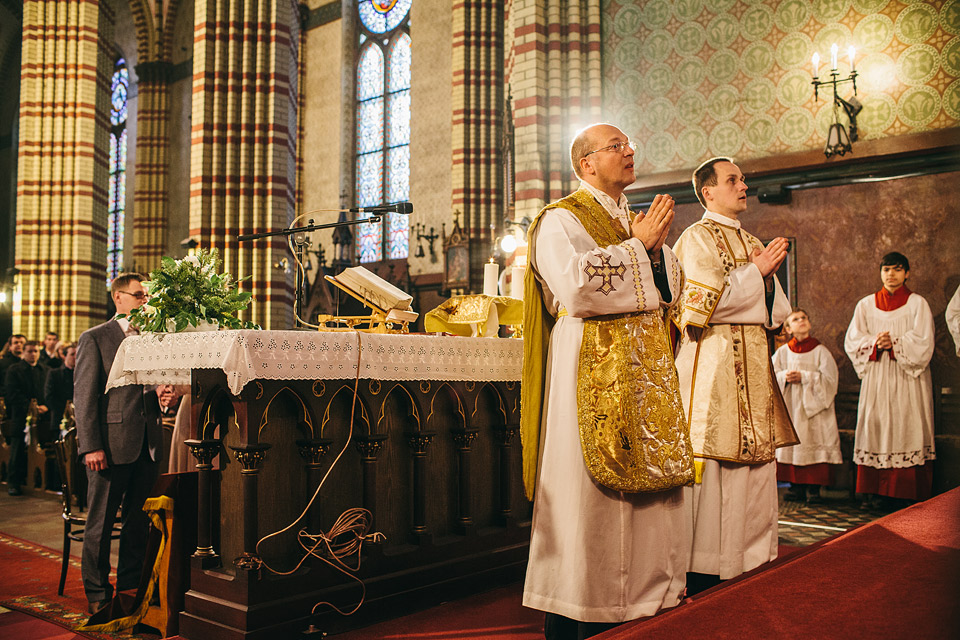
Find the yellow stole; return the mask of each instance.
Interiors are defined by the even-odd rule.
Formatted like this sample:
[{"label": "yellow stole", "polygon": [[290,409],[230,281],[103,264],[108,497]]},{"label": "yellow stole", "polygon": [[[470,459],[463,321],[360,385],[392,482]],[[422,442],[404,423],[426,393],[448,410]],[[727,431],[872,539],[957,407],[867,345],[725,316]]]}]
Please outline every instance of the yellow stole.
[{"label": "yellow stole", "polygon": [[[639,312],[585,319],[578,368],[578,424],[585,463],[593,478],[610,489],[629,492],[658,491],[694,482],[693,453],[679,392],[678,380],[664,320],[660,311]],[[524,483],[528,498],[532,499],[535,486],[546,357],[553,320],[543,305],[542,294],[532,269],[527,270],[524,297],[524,371],[522,383],[521,432]],[[546,210],[559,207],[572,212],[599,246],[617,245],[631,237],[587,191],[582,189],[541,210],[530,229],[534,230]]]}]

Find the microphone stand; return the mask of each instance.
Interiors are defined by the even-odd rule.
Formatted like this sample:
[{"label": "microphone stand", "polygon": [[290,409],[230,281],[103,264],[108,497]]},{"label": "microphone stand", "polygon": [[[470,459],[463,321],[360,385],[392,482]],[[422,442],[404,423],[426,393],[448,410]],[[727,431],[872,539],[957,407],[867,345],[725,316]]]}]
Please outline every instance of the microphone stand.
[{"label": "microphone stand", "polygon": [[241,242],[277,236],[293,236],[297,262],[298,264],[295,273],[295,329],[301,329],[305,327],[298,313],[302,311],[303,295],[303,278],[301,266],[303,262],[303,253],[306,242],[306,233],[323,229],[367,223],[381,222],[382,214],[374,214],[367,218],[334,222],[322,224],[314,224],[311,220],[309,225],[259,233],[237,235],[237,241]]}]

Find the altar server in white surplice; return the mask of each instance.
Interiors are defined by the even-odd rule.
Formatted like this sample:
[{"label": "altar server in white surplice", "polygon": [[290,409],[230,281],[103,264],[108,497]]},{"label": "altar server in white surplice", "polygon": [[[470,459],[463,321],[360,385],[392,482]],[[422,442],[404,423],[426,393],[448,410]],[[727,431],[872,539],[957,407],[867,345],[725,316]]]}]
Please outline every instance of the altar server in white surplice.
[{"label": "altar server in white surplice", "polygon": [[775,448],[798,442],[772,372],[767,332],[780,326],[792,310],[775,274],[787,254],[788,242],[778,237],[767,246],[741,228],[739,216],[747,210],[747,187],[741,170],[728,158],[714,158],[701,165],[693,174],[695,193],[706,210],[701,219],[684,230],[673,249],[684,268],[687,282],[671,318],[682,334],[676,364],[698,470],[698,481],[691,490],[694,525],[694,539],[687,593],[700,591],[776,558],[778,546]]},{"label": "altar server in white surplice", "polygon": [[658,195],[646,214],[633,217],[622,190],[634,181],[634,147],[617,127],[600,124],[581,130],[571,146],[571,159],[581,183],[579,190],[542,210],[529,229],[529,267],[524,293],[524,368],[521,428],[526,492],[535,501],[523,605],[546,612],[545,633],[548,638],[584,638],[624,621],[639,618],[678,604],[683,593],[691,540],[691,522],[681,486],[693,481],[692,451],[686,430],[664,313],[680,293],[683,277],[680,265],[664,242],[674,215],[672,197]]},{"label": "altar server in white surplice", "polygon": [[778,481],[791,483],[791,488],[784,497],[788,500],[814,503],[820,500],[820,487],[832,485],[834,465],[842,463],[839,435],[834,406],[838,382],[838,368],[831,352],[811,335],[811,325],[807,312],[798,308],[790,314],[784,326],[792,336],[788,343],[778,348],[773,357],[773,365],[776,377],[801,444],[779,448],[776,452]]},{"label": "altar server in white surplice", "polygon": [[925,299],[908,289],[904,283],[909,275],[909,263],[905,255],[891,251],[881,261],[882,289],[859,300],[845,338],[845,349],[861,382],[853,458],[858,467],[856,492],[870,496],[883,496],[904,501],[922,500],[931,496],[934,452],[933,395],[929,364],[935,348],[935,329],[931,311]]},{"label": "altar server in white surplice", "polygon": [[954,341],[956,348],[958,357],[960,357],[960,286],[956,291],[949,302],[945,312],[945,318],[948,329]]}]

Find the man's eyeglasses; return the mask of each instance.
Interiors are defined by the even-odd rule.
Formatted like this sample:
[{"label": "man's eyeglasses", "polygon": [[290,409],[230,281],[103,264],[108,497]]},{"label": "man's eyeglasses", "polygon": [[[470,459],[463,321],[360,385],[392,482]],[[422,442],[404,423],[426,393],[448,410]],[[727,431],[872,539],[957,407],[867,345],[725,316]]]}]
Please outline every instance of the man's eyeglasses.
[{"label": "man's eyeglasses", "polygon": [[147,299],[147,295],[144,291],[140,291],[133,293],[121,290],[120,293],[122,293],[133,297],[139,300],[143,300]]},{"label": "man's eyeglasses", "polygon": [[583,157],[586,157],[592,154],[605,151],[611,150],[617,153],[623,153],[628,146],[631,150],[636,150],[636,143],[629,141],[619,142],[592,151],[585,154]]}]

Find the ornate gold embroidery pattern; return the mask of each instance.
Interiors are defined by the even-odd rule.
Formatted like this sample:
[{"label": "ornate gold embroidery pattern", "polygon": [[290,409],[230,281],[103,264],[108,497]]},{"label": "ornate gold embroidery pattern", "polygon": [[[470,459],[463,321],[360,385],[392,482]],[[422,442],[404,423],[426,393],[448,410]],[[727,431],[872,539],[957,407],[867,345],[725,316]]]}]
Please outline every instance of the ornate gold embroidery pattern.
[{"label": "ornate gold embroidery pattern", "polygon": [[699,316],[699,320],[688,322],[694,326],[705,326],[712,310],[716,305],[720,296],[720,292],[713,288],[693,280],[687,279],[681,292],[680,303],[671,309],[670,316],[674,323],[679,326],[684,311],[688,311]]},{"label": "ornate gold embroidery pattern", "polygon": [[710,231],[714,236],[715,241],[723,268],[724,275],[723,279],[724,283],[724,288],[729,285],[729,274],[736,266],[736,261],[732,250],[727,243],[726,238],[719,224],[711,220],[701,220],[699,224]]},{"label": "ornate gold embroidery pattern", "polygon": [[647,312],[607,321],[585,320],[578,375],[578,420],[583,452],[588,469],[597,481],[611,489],[630,492],[662,490],[691,483],[694,477],[693,453],[679,392],[679,384],[665,327],[659,313]]},{"label": "ornate gold embroidery pattern", "polygon": [[641,279],[640,266],[639,259],[633,246],[628,243],[623,243],[623,245],[627,250],[631,258],[634,275],[634,279],[638,309],[641,310],[645,308],[645,301]]},{"label": "ornate gold embroidery pattern", "polygon": [[740,455],[742,459],[748,460],[756,457],[756,439],[749,409],[749,401],[747,391],[747,379],[746,363],[744,353],[743,335],[742,326],[738,325],[730,325],[731,336],[738,400],[737,404],[740,441]]},{"label": "ornate gold embroidery pattern", "polygon": [[601,256],[599,264],[588,263],[584,268],[584,272],[588,275],[589,280],[593,280],[596,276],[601,279],[601,285],[596,291],[606,296],[610,293],[616,291],[613,285],[613,278],[618,277],[623,281],[626,270],[625,264],[621,263],[615,267],[611,265],[609,256]]}]

